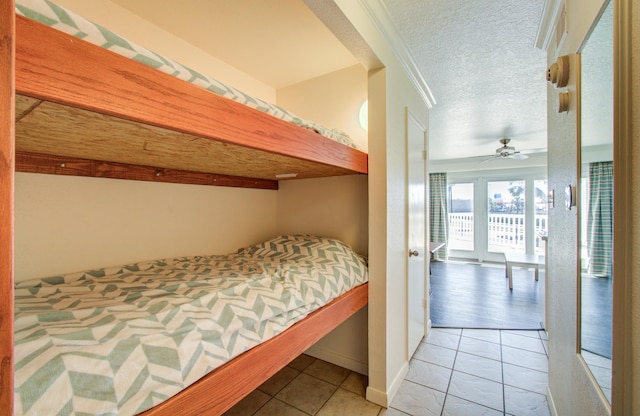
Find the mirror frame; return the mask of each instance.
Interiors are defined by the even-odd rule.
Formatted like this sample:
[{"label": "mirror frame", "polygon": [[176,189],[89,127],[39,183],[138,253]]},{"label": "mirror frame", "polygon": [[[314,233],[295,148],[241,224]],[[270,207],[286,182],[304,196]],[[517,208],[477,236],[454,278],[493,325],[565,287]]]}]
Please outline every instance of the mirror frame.
[{"label": "mirror frame", "polygon": [[625,232],[632,219],[634,206],[633,201],[632,160],[631,156],[632,140],[632,96],[630,87],[633,83],[631,60],[632,54],[632,0],[611,0],[613,4],[614,50],[614,149],[614,194],[616,198],[614,208],[614,235],[613,274],[617,276],[613,289],[613,327],[612,364],[613,372],[611,405],[613,414],[631,414],[632,396],[632,373],[631,369],[632,359],[631,305],[631,282],[632,262],[634,258],[632,233]]},{"label": "mirror frame", "polygon": [[[603,17],[609,8],[615,9],[614,0],[606,0],[603,4],[587,35],[580,47],[575,59],[576,69],[577,116],[577,175],[576,194],[578,218],[577,237],[578,253],[576,276],[577,288],[576,351],[580,358],[581,363],[585,369],[603,402],[608,404],[610,410],[613,399],[613,320],[614,299],[613,294],[614,284],[612,279],[611,319],[610,337],[611,348],[610,369],[608,383],[602,380],[602,384],[597,380],[602,379],[602,375],[597,376],[595,372],[599,366],[592,367],[584,355],[583,345],[583,322],[584,305],[583,285],[584,261],[582,257],[582,242],[586,237],[583,232],[583,223],[588,215],[588,207],[582,203],[590,204],[584,197],[587,190],[583,185],[583,179],[588,172],[585,172],[585,167],[583,142],[584,124],[583,120],[584,110],[583,72],[585,68],[583,64],[583,53],[592,41],[592,37]],[[616,181],[614,172],[613,185],[614,189],[613,219],[614,223],[612,241],[614,247],[616,235],[620,233],[615,227],[617,198],[615,186]],[[615,40],[613,39],[615,31],[615,18],[611,9],[612,26],[610,35],[613,42],[611,53],[611,63],[615,64]],[[611,106],[613,120],[615,116],[615,86],[612,81],[610,101],[602,104]],[[611,126],[612,148],[616,141],[613,122]],[[611,279],[616,275],[613,267],[615,251],[612,251]],[[613,168],[615,172],[617,162],[614,149],[612,149],[612,156]],[[615,68],[612,68],[611,78],[615,79]],[[609,390],[609,394],[605,393],[605,389]]]},{"label": "mirror frame", "polygon": [[[614,93],[613,129],[614,191],[615,198],[613,227],[614,231],[613,241],[616,248],[613,253],[613,273],[616,277],[613,287],[612,359],[611,414],[631,414],[632,404],[632,330],[630,317],[632,312],[631,291],[631,282],[634,258],[632,233],[626,232],[632,221],[634,207],[632,171],[633,161],[631,156],[633,132],[632,123],[632,106],[633,98],[629,86],[633,85],[631,58],[632,58],[632,0],[610,0],[613,5],[613,52],[614,69],[613,73]],[[576,330],[579,334],[581,324],[579,316]],[[577,346],[579,353],[580,347],[579,342]]]}]

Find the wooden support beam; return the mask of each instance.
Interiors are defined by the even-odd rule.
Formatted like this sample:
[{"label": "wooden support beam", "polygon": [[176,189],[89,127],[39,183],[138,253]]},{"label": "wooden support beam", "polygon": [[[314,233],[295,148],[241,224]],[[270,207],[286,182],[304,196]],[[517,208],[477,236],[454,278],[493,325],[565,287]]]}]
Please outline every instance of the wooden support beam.
[{"label": "wooden support beam", "polygon": [[0,4],[0,415],[11,415],[13,411],[13,301],[13,292],[14,214],[14,178],[15,100],[15,25],[14,0],[2,0]]},{"label": "wooden support beam", "polygon": [[274,190],[278,190],[278,181],[255,178],[248,178],[165,168],[160,168],[120,163],[32,153],[18,151],[16,155],[16,171],[22,172],[78,176],[158,182],[248,188]]}]

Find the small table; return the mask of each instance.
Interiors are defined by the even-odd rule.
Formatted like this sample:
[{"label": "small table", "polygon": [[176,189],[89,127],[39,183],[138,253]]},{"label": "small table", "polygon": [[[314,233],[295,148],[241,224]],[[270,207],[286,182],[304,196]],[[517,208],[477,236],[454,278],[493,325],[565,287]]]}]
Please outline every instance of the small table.
[{"label": "small table", "polygon": [[432,256],[437,250],[438,250],[443,247],[444,247],[445,243],[441,242],[430,242],[429,245],[429,250]]},{"label": "small table", "polygon": [[505,257],[505,277],[509,279],[509,289],[513,290],[512,267],[514,266],[526,268],[533,268],[536,282],[539,280],[539,265],[544,263],[544,256],[526,254],[516,253],[504,253]]}]

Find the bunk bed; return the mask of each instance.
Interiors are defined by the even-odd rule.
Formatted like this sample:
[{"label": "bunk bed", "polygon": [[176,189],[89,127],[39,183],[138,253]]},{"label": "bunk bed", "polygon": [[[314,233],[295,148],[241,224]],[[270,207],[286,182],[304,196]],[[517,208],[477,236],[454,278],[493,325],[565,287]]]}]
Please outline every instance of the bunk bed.
[{"label": "bunk bed", "polygon": [[[366,261],[345,244],[337,240],[307,235],[282,235],[226,255],[197,256],[158,260],[31,280],[17,283],[15,291],[15,410],[20,415],[62,414],[137,414],[175,395],[215,369],[279,334],[293,344],[301,334],[292,339],[287,330],[312,312],[368,281]],[[245,377],[244,383],[254,383],[261,376],[252,365],[251,373],[234,373],[223,379],[225,386]],[[199,396],[218,404],[225,395],[217,390],[210,390]],[[268,364],[267,373],[273,368],[272,357],[262,358]],[[172,414],[184,414],[184,401],[178,407]],[[188,397],[188,404],[193,407],[194,398]],[[199,406],[196,413],[208,414]],[[276,358],[282,353],[271,350]],[[314,334],[316,328],[305,328]]]},{"label": "bunk bed", "polygon": [[[301,119],[276,106],[265,103],[166,58],[161,57],[69,12],[39,0],[20,0],[16,11],[52,25],[57,29],[17,15],[16,30],[16,156],[18,171],[113,177],[120,175],[133,179],[195,183],[275,189],[279,179],[324,177],[367,172],[367,154],[347,144],[347,139],[333,130]],[[132,59],[88,42],[95,37],[95,42],[119,52],[128,52]],[[46,6],[48,15],[31,9],[42,5]],[[72,31],[76,36],[61,32],[58,28]]]},{"label": "bunk bed", "polygon": [[[0,413],[11,414],[14,391],[13,320],[14,285],[12,281],[13,171],[267,189],[277,189],[279,180],[291,178],[309,178],[367,173],[367,154],[339,140],[325,137],[316,125],[304,126],[298,119],[286,120],[237,102],[28,18],[14,14],[14,0],[0,5],[2,87],[1,101],[3,137],[16,137],[2,144],[3,162],[0,166],[0,183],[3,193],[0,209],[3,231],[1,269],[3,275],[1,295],[0,324],[4,339],[0,343]],[[317,341],[367,304],[367,285],[365,281],[325,304],[285,330],[214,369],[194,383],[144,413],[150,415],[221,414]]]}]

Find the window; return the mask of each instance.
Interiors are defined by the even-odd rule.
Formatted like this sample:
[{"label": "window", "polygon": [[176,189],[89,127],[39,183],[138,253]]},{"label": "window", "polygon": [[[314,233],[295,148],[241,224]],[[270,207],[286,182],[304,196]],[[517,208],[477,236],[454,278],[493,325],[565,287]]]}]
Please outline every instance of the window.
[{"label": "window", "polygon": [[447,197],[449,226],[448,241],[449,249],[453,250],[474,251],[474,183],[456,183],[448,185],[448,193]]},{"label": "window", "polygon": [[448,238],[449,258],[494,262],[504,262],[504,252],[524,253],[544,255],[545,245],[543,238],[548,232],[547,211],[548,182],[542,169],[514,169],[471,172],[449,172],[447,178]]},{"label": "window", "polygon": [[508,181],[489,181],[487,185],[488,203],[487,210],[488,214],[487,227],[487,251],[501,253],[507,252],[526,253],[526,185],[524,180],[510,180]]},{"label": "window", "polygon": [[535,202],[534,211],[534,221],[535,239],[534,248],[535,254],[541,255],[545,255],[544,242],[541,236],[546,236],[548,232],[547,223],[548,208],[547,201],[548,189],[547,180],[534,180],[534,198]]}]

